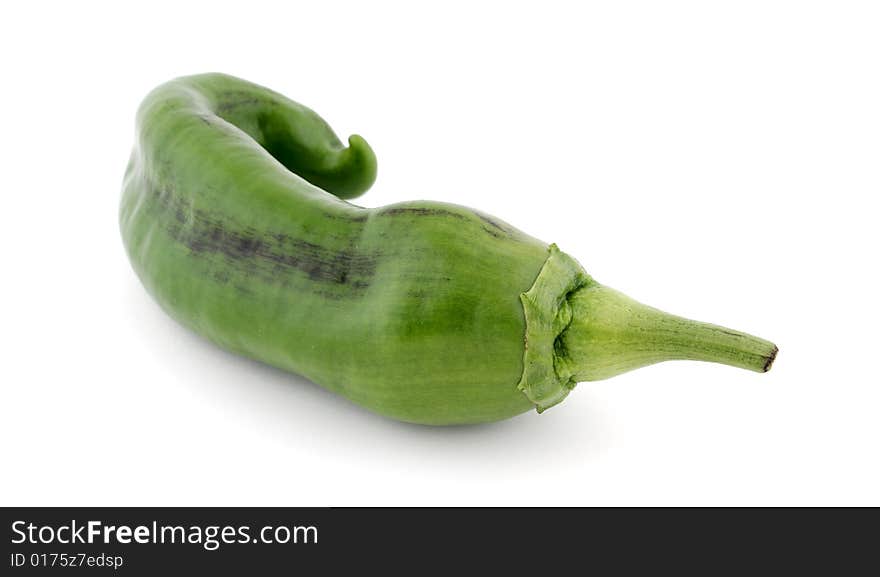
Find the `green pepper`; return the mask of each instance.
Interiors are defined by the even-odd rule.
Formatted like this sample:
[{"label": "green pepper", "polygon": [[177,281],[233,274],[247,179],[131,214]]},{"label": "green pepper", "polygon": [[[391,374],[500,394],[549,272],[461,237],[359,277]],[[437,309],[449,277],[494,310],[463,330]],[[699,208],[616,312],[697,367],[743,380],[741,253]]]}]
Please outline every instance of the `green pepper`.
[{"label": "green pepper", "polygon": [[365,139],[352,135],[345,146],[324,121],[311,110],[265,88],[226,75],[208,74],[175,79],[151,91],[138,110],[136,143],[125,176],[119,216],[122,235],[132,266],[149,292],[171,316],[224,348],[304,376],[374,411],[404,421],[429,424],[459,424],[501,420],[531,409],[543,410],[562,401],[579,381],[597,380],[670,358],[720,362],[761,372],[769,369],[777,350],[773,343],[735,331],[676,317],[638,303],[592,279],[573,258],[494,217],[460,206],[419,200],[367,210],[344,201],[365,192],[376,178],[376,159]]}]

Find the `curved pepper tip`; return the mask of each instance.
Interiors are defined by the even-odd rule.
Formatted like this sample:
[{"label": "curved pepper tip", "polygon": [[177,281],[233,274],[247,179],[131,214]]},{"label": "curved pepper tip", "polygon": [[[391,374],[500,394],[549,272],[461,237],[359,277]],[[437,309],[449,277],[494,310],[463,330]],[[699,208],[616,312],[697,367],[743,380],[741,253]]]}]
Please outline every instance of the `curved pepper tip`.
[{"label": "curved pepper tip", "polygon": [[[330,192],[343,199],[354,198],[366,192],[375,182],[377,174],[377,160],[374,152],[365,139],[359,135],[353,133],[348,139],[348,147],[342,151],[339,173],[336,181]],[[343,172],[345,173],[345,178],[339,178]]]}]

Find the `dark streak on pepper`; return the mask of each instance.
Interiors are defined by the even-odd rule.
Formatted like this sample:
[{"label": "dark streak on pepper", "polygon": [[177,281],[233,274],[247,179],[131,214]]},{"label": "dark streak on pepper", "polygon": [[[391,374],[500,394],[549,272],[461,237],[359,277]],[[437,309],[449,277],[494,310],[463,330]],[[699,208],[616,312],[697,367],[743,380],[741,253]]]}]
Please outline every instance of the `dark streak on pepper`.
[{"label": "dark streak on pepper", "polygon": [[[230,229],[227,223],[205,211],[194,210],[168,189],[153,188],[160,209],[173,216],[166,228],[168,234],[195,254],[210,253],[221,255],[227,261],[235,264],[249,275],[257,275],[266,280],[286,284],[285,275],[291,271],[302,272],[311,280],[353,287],[355,293],[362,292],[368,287],[376,268],[376,255],[363,254],[353,248],[334,250],[278,232],[260,231],[252,227],[241,230]],[[214,276],[215,280],[224,284],[229,282],[228,272],[225,279]]]},{"label": "dark streak on pepper", "polygon": [[243,97],[236,99],[231,99],[217,104],[215,108],[215,113],[222,117],[223,113],[228,113],[239,107],[247,105],[256,105],[262,103],[259,99],[252,97]]},{"label": "dark streak on pepper", "polygon": [[474,214],[479,218],[491,226],[501,231],[508,233],[510,232],[510,229],[488,215],[485,214],[478,211],[474,211]]},{"label": "dark streak on pepper", "polygon": [[484,232],[495,238],[499,238],[499,239],[504,237],[504,235],[500,234],[496,231],[491,229],[484,226],[485,227],[481,227]]},{"label": "dark streak on pepper", "polygon": [[420,216],[449,216],[463,220],[467,217],[459,213],[443,209],[424,207],[397,207],[383,210],[377,214],[384,216],[391,216],[405,214]]},{"label": "dark streak on pepper", "polygon": [[368,215],[365,211],[359,214],[347,214],[325,213],[326,217],[336,220],[341,220],[349,222],[358,223],[363,223],[368,219]]}]

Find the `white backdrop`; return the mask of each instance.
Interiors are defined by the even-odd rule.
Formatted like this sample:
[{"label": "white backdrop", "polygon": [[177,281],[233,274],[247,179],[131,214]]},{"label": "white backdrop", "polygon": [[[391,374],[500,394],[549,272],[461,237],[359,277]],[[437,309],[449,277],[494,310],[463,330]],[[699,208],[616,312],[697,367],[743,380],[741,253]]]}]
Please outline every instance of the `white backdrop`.
[{"label": "white backdrop", "polygon": [[[3,217],[3,351],[0,505],[805,505],[880,504],[880,379],[878,375],[877,195],[880,188],[880,9],[873,2],[597,2],[483,3],[251,2],[197,2],[4,4],[0,9]],[[358,203],[371,206],[412,199],[433,199],[469,205],[491,213],[577,257],[596,279],[664,310],[736,328],[773,340],[782,350],[772,371],[764,375],[701,363],[666,363],[601,382],[581,384],[560,407],[487,426],[431,428],[389,422],[298,378],[224,352],[175,324],[153,303],[130,269],[119,238],[116,216],[121,180],[133,139],[135,109],[150,88],[176,75],[224,71],[273,88],[315,109],[342,135],[364,134],[380,158],[378,183]]]}]

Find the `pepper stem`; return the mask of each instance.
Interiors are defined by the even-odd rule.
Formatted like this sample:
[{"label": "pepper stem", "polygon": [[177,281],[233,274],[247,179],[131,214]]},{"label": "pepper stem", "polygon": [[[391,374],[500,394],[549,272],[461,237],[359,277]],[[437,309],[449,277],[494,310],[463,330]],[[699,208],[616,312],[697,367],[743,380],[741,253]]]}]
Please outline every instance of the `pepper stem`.
[{"label": "pepper stem", "polygon": [[765,373],[774,361],[778,348],[771,342],[737,331],[672,315],[640,303],[615,290],[594,283],[579,288],[568,295],[568,302],[571,308],[571,323],[559,336],[555,344],[557,369],[570,374],[575,381],[592,381],[606,378],[634,369],[666,360],[696,360],[720,363]]}]

